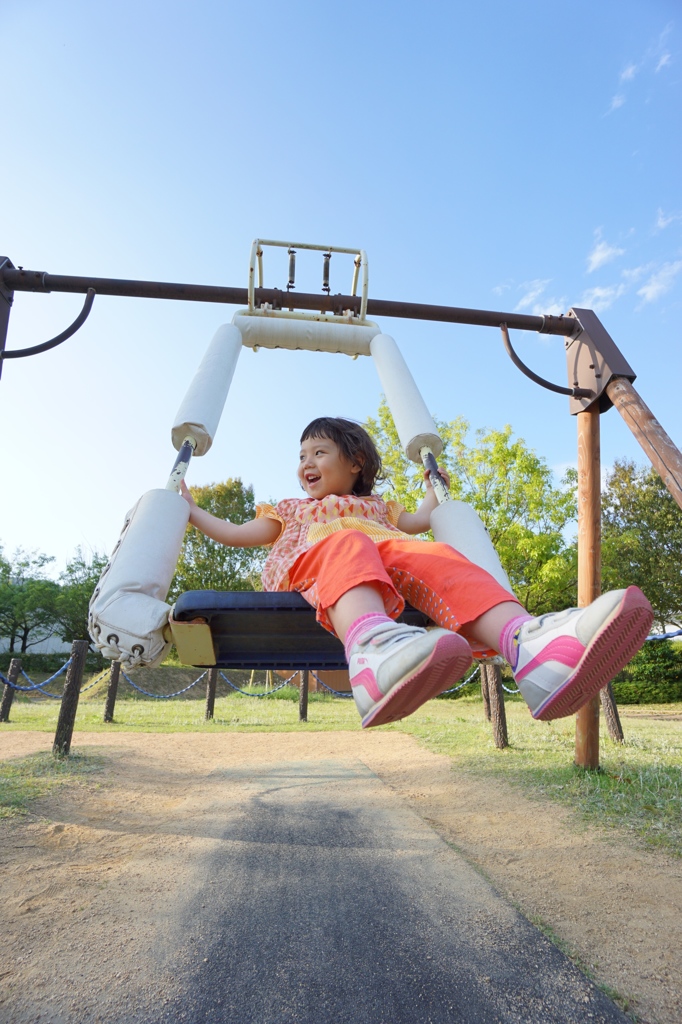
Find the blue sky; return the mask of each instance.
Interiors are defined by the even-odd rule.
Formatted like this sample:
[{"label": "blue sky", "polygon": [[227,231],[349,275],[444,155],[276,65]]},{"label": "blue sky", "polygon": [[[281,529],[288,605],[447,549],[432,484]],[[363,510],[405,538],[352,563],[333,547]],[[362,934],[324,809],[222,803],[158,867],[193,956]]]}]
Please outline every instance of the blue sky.
[{"label": "blue sky", "polygon": [[[364,247],[369,255],[371,297],[553,314],[575,305],[593,307],[639,376],[635,386],[676,443],[682,443],[680,324],[682,309],[682,192],[681,184],[682,19],[679,3],[668,0],[534,1],[317,4],[128,1],[113,5],[0,0],[0,58],[5,83],[1,252],[18,265],[47,272],[246,286],[250,242],[255,236]],[[45,355],[6,363],[0,383],[0,417],[5,463],[0,542],[9,553],[18,545],[55,555],[58,570],[78,547],[111,551],[127,509],[150,487],[164,486],[174,459],[169,430],[189,380],[217,326],[232,319],[235,307],[100,297],[80,334]],[[262,500],[297,495],[295,470],[300,430],[316,414],[346,415],[361,420],[376,411],[381,391],[369,359],[243,350],[214,448],[190,468],[190,484],[240,476]],[[475,428],[509,425],[558,472],[576,462],[576,424],[564,398],[539,389],[513,368],[494,329],[385,319],[380,326],[395,336],[432,412],[444,420],[463,414]],[[16,294],[7,348],[34,344],[56,334],[77,315],[82,296]],[[520,356],[544,377],[566,383],[562,339],[513,334]],[[602,418],[602,461],[645,457],[614,409]],[[319,263],[299,259],[300,287],[318,290]],[[332,291],[347,291],[351,268],[338,259],[332,265]],[[285,285],[284,262],[266,261],[266,285]]]}]

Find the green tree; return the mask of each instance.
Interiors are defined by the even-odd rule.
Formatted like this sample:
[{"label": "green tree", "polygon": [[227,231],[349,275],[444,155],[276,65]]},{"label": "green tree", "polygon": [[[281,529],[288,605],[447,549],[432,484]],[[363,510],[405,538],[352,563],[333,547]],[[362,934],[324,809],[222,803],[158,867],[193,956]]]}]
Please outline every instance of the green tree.
[{"label": "green tree", "polygon": [[[183,591],[212,589],[228,591],[261,589],[260,573],[266,556],[266,548],[233,548],[222,545],[204,536],[201,532],[190,526],[185,535],[183,546],[169,594],[169,600],[173,601]],[[244,486],[240,479],[229,479],[225,482],[190,488],[191,494],[198,505],[219,518],[241,523],[255,518],[255,506],[253,488]]]},{"label": "green tree", "polygon": [[0,563],[0,636],[7,641],[9,653],[25,653],[30,648],[49,638],[54,632],[57,622],[57,603],[60,588],[58,584],[46,576],[45,567],[54,561],[53,557],[35,551],[27,552],[18,548],[10,560],[3,558]]},{"label": "green tree", "polygon": [[82,548],[78,547],[74,556],[67,564],[65,569],[59,576],[61,586],[57,600],[58,633],[63,641],[86,640],[91,644],[91,639],[88,632],[88,608],[91,597],[107,561],[107,557],[95,551],[88,558]]},{"label": "green tree", "polygon": [[658,626],[673,624],[682,629],[682,513],[655,470],[648,467],[638,467],[631,460],[617,460],[608,478],[603,492],[602,567],[604,589],[619,588],[634,584],[643,590],[651,602]]},{"label": "green tree", "polygon": [[[565,531],[576,518],[575,478],[570,475],[557,487],[553,481],[553,475],[546,463],[519,438],[514,438],[509,425],[502,430],[477,430],[471,443],[468,439],[470,428],[465,419],[458,418],[448,423],[436,423],[445,448],[437,460],[451,475],[451,494],[453,498],[469,502],[481,516],[519,600],[534,613],[570,606],[576,602],[577,560],[575,545],[566,542]],[[383,398],[376,419],[369,419],[366,425],[380,452],[388,480],[384,495],[400,502],[412,512],[423,498],[423,468],[412,463],[404,455],[390,411]]]}]

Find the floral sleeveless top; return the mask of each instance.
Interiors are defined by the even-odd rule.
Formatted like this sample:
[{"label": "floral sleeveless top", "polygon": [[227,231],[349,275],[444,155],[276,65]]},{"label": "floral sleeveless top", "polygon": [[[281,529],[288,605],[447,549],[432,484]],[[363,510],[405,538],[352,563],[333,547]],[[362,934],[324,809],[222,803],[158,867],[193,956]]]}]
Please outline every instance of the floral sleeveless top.
[{"label": "floral sleeveless top", "polygon": [[359,497],[352,495],[329,495],[322,499],[285,499],[274,506],[262,503],[256,506],[256,518],[266,517],[280,521],[284,529],[273,544],[262,574],[263,586],[266,591],[285,591],[289,589],[289,570],[302,553],[319,541],[337,531],[344,529],[359,530],[372,538],[375,542],[387,539],[413,540],[413,537],[397,529],[397,521],[404,509],[402,505],[393,501],[386,502],[377,495]]}]

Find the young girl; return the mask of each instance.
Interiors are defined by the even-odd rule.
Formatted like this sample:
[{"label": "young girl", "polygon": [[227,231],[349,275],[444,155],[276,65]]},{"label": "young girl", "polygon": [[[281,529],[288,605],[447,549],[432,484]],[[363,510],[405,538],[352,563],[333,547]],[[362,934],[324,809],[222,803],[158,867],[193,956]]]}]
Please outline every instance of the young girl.
[{"label": "young girl", "polygon": [[[360,425],[342,418],[316,418],[302,433],[297,477],[307,497],[257,506],[257,519],[239,525],[218,519],[196,505],[184,483],[181,492],[191,508],[190,522],[213,540],[234,547],[273,546],[263,571],[264,590],[298,591],[317,611],[317,621],[344,641],[352,691],[365,728],[404,718],[464,674],[473,659],[467,637],[491,652],[500,652],[511,666],[517,684],[535,719],[549,720],[573,714],[602,688],[630,659],[644,641],[654,618],[648,601],[637,587],[604,594],[587,607],[534,617],[490,575],[447,544],[411,539],[429,529],[430,513],[438,503],[427,472],[425,497],[414,514],[372,493],[382,465],[372,439]],[[438,626],[428,630],[395,622],[407,600]]]}]

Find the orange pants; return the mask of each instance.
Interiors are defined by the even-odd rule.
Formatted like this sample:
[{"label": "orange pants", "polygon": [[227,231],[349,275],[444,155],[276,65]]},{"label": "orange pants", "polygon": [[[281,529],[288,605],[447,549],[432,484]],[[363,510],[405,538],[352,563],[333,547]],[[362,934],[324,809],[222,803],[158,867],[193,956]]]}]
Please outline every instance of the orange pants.
[{"label": "orange pants", "polygon": [[406,600],[440,626],[455,632],[496,605],[517,598],[506,590],[488,573],[447,544],[437,542],[390,540],[375,542],[368,536],[356,530],[343,530],[322,539],[297,559],[289,573],[289,590],[298,591],[317,611],[317,619],[329,632],[334,632],[326,611],[348,590],[361,584],[375,584],[381,592],[388,615],[396,619],[403,610]]}]

